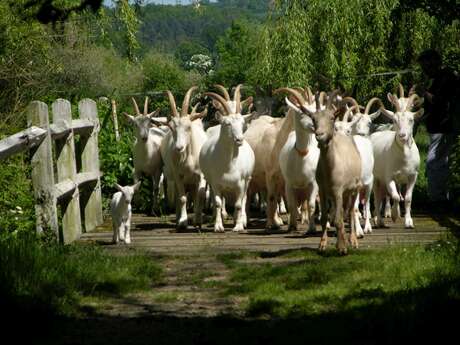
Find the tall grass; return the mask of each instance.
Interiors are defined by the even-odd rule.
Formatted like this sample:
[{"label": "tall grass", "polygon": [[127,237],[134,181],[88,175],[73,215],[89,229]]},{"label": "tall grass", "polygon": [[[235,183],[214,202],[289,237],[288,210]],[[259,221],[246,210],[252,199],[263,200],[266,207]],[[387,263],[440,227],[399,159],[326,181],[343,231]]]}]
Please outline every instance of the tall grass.
[{"label": "tall grass", "polygon": [[85,245],[73,245],[65,246],[54,244],[43,244],[31,235],[24,235],[19,238],[0,241],[0,305],[3,309],[19,314],[35,313],[67,316],[79,314],[79,302],[82,297],[87,296],[115,295],[119,296],[124,293],[142,289],[147,289],[161,280],[161,269],[146,255],[137,254],[118,256],[106,252],[103,248]]}]

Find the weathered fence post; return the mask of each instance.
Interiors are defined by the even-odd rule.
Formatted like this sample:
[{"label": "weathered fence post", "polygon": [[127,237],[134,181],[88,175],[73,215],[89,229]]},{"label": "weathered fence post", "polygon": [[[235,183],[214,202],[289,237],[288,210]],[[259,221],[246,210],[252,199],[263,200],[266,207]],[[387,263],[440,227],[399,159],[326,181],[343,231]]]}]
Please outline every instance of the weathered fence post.
[{"label": "weathered fence post", "polygon": [[52,148],[52,141],[49,126],[49,121],[48,108],[46,104],[38,101],[34,101],[29,104],[27,113],[28,127],[33,126],[40,127],[48,131],[47,136],[37,148],[31,152],[32,180],[34,191],[36,222],[36,228],[38,233],[49,231],[53,233],[58,237],[59,233],[58,221],[57,217],[56,198],[54,192],[54,178]]},{"label": "weathered fence post", "polygon": [[116,106],[116,102],[113,98],[111,101],[112,111],[112,118],[114,127],[115,137],[115,138],[117,142],[120,141],[120,137],[118,125],[117,110]]},{"label": "weathered fence post", "polygon": [[79,102],[79,114],[80,118],[90,120],[94,125],[93,130],[88,135],[81,134],[80,138],[82,146],[82,153],[81,160],[83,173],[94,173],[98,175],[97,179],[91,186],[91,190],[87,189],[82,194],[82,202],[84,210],[85,231],[90,231],[94,229],[103,222],[102,206],[101,187],[100,179],[98,143],[99,123],[97,108],[96,102],[90,99],[84,99]]},{"label": "weathered fence post", "polygon": [[70,129],[64,137],[57,139],[55,147],[56,152],[58,183],[74,184],[74,188],[69,188],[70,195],[66,195],[59,200],[62,212],[62,242],[69,243],[79,238],[81,234],[80,203],[79,205],[79,191],[78,187],[75,183],[77,173],[76,168],[74,134],[72,128],[71,106],[69,101],[62,99],[58,99],[52,104],[53,120],[53,125],[67,127]]}]

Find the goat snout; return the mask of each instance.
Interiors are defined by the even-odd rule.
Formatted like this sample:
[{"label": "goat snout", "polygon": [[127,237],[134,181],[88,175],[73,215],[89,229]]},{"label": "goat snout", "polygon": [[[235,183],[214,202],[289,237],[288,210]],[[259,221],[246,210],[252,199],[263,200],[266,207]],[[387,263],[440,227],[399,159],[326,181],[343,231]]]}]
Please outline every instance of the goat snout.
[{"label": "goat snout", "polygon": [[325,137],[327,135],[323,132],[315,132],[316,139],[319,141],[323,140]]},{"label": "goat snout", "polygon": [[182,153],[185,149],[185,145],[176,145],[175,148],[177,152]]},{"label": "goat snout", "polygon": [[407,133],[399,133],[398,136],[401,141],[406,141],[408,136]]},{"label": "goat snout", "polygon": [[237,146],[241,146],[243,143],[243,139],[245,138],[241,137],[237,137],[236,139],[235,137],[235,143]]}]

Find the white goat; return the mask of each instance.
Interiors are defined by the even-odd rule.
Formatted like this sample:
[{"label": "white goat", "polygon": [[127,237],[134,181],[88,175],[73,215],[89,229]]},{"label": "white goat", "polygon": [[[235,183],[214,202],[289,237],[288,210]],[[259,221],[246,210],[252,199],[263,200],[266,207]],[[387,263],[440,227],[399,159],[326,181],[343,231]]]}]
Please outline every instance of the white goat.
[{"label": "white goat", "polygon": [[127,244],[131,243],[130,229],[131,225],[131,204],[132,198],[134,194],[138,189],[140,185],[140,181],[135,184],[131,186],[121,186],[115,183],[115,186],[118,191],[113,196],[111,200],[111,211],[113,231],[113,242],[117,243],[121,241]]},{"label": "white goat", "polygon": [[172,115],[170,122],[168,124],[170,131],[165,137],[162,143],[161,149],[161,153],[165,166],[165,171],[166,177],[174,181],[176,197],[176,225],[177,229],[184,229],[188,226],[187,209],[187,197],[186,193],[190,192],[194,201],[194,216],[195,226],[200,228],[202,223],[202,209],[204,204],[206,183],[199,167],[198,159],[201,147],[207,138],[202,125],[201,118],[205,116],[207,112],[206,108],[202,113],[196,113],[197,104],[193,109],[191,113],[188,113],[190,100],[192,93],[198,88],[195,86],[188,90],[184,98],[180,115],[177,109],[174,97],[170,91],[166,91],[170,103]]},{"label": "white goat", "polygon": [[282,88],[275,91],[275,93],[284,92],[288,92],[293,98],[297,104],[293,104],[287,97],[286,102],[289,107],[295,111],[294,122],[294,131],[289,136],[279,155],[279,164],[285,182],[286,200],[290,216],[289,223],[289,230],[294,232],[297,228],[298,207],[303,205],[306,200],[308,203],[308,232],[316,232],[314,217],[316,202],[316,198],[318,194],[318,185],[316,181],[316,171],[320,152],[314,132],[314,126],[311,117],[303,111],[305,109],[313,113],[315,105],[310,98],[307,102],[299,90],[288,88]]},{"label": "white goat", "polygon": [[415,94],[411,94],[404,109],[395,95],[388,93],[388,100],[395,106],[396,112],[389,111],[382,107],[381,108],[382,113],[393,120],[394,131],[385,131],[373,133],[370,137],[373,145],[375,162],[374,169],[374,191],[375,205],[376,225],[384,228],[385,225],[381,215],[381,208],[382,200],[388,192],[393,200],[392,212],[391,212],[393,221],[396,221],[400,216],[399,203],[401,199],[397,186],[398,185],[406,184],[406,190],[404,198],[405,204],[405,228],[414,228],[411,212],[412,193],[417,179],[420,161],[420,157],[418,149],[412,135],[414,120],[423,114],[423,108],[415,112],[409,111],[415,102],[421,104],[420,98]]},{"label": "white goat", "polygon": [[216,217],[214,229],[215,232],[224,232],[221,210],[222,204],[222,195],[227,192],[236,195],[234,220],[235,224],[233,231],[243,231],[247,224],[247,220],[245,207],[246,203],[246,194],[254,167],[254,163],[255,159],[253,151],[249,145],[244,139],[243,132],[243,127],[246,121],[250,120],[251,114],[243,116],[241,114],[240,91],[241,85],[237,85],[234,94],[235,109],[233,110],[222,96],[212,92],[204,93],[208,96],[218,102],[222,107],[222,114],[216,114],[217,118],[221,125],[219,135],[212,136],[203,144],[199,158],[200,166],[213,191],[215,200],[214,204],[216,209],[215,214]]},{"label": "white goat", "polygon": [[136,115],[136,117],[126,113],[123,113],[131,124],[133,125],[136,139],[133,148],[134,181],[137,183],[143,174],[151,177],[153,186],[153,199],[151,211],[154,215],[158,208],[158,199],[160,178],[162,173],[162,162],[160,150],[161,143],[166,134],[164,130],[152,126],[152,120],[155,118],[156,121],[162,122],[166,121],[166,118],[156,118],[159,110],[148,114],[148,97],[146,97],[144,105],[144,110],[143,114],[140,113],[139,108],[134,98],[132,99]]},{"label": "white goat", "polygon": [[[406,109],[407,104],[409,99],[411,95],[415,94],[415,85],[410,88],[408,93],[408,97],[405,97],[404,87],[403,87],[401,83],[400,83],[398,88],[399,90],[399,95],[398,102],[400,106],[401,109]],[[384,217],[387,218],[391,218],[391,209],[390,196],[387,195],[385,198],[385,202]],[[419,98],[416,98],[410,105],[409,111],[412,111],[413,106],[414,107],[420,107],[423,102],[423,100]],[[402,197],[400,193],[400,197],[402,200]],[[392,128],[389,129],[392,130]]]}]

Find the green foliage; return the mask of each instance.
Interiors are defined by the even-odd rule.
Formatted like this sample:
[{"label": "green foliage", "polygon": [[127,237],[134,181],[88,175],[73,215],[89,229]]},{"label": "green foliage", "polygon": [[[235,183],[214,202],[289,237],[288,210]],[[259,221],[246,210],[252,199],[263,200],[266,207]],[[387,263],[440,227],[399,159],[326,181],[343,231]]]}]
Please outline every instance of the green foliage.
[{"label": "green foliage", "polygon": [[150,52],[144,59],[142,63],[144,76],[144,84],[143,89],[146,91],[161,91],[170,90],[174,93],[180,94],[184,94],[188,88],[201,82],[201,76],[197,73],[192,71],[188,72],[182,69],[172,56],[154,52]]},{"label": "green foliage", "polygon": [[181,66],[185,68],[193,55],[201,54],[206,55],[211,55],[208,49],[204,47],[200,44],[192,41],[185,41],[180,43],[176,49],[174,55],[176,60],[180,62]]},{"label": "green foliage", "polygon": [[126,54],[129,60],[133,62],[137,60],[136,52],[140,47],[137,38],[137,32],[139,28],[140,22],[135,12],[133,7],[130,5],[128,0],[116,0],[116,7],[115,14],[116,12],[116,17],[119,21],[121,25],[121,29],[124,33],[124,37],[126,48]]},{"label": "green foliage", "polygon": [[217,61],[216,70],[212,77],[213,81],[230,86],[246,82],[252,79],[252,71],[251,67],[255,65],[255,52],[254,47],[258,39],[259,27],[250,24],[244,21],[234,21],[229,29],[225,33],[216,43],[218,57]]},{"label": "green foliage", "polygon": [[115,256],[96,246],[74,245],[65,246],[54,244],[44,245],[32,236],[24,234],[15,240],[0,240],[0,279],[2,283],[0,287],[1,303],[8,312],[19,316],[23,313],[40,313],[43,317],[43,312],[58,315],[76,315],[79,310],[79,301],[86,296],[112,295],[119,296],[132,291],[147,289],[160,282],[162,273],[160,268],[148,256],[137,254],[125,256]]},{"label": "green foliage", "polygon": [[187,42],[192,42],[205,48],[210,52],[214,52],[214,48],[217,41],[230,26],[233,21],[237,19],[245,19],[250,22],[261,22],[264,18],[267,12],[268,4],[268,0],[248,1],[237,2],[231,1],[220,1],[217,3],[204,3],[200,6],[200,10],[196,10],[193,6],[167,6],[148,4],[142,8],[141,13],[143,23],[140,28],[140,33],[139,38],[146,52],[151,48],[162,51],[173,52],[179,47]]},{"label": "green foliage", "polygon": [[422,8],[403,11],[398,0],[373,1],[355,0],[346,2],[319,0],[306,2],[298,0],[276,0],[258,47],[258,64],[254,74],[258,76],[255,82],[266,87],[311,85],[324,89],[330,89],[340,86],[353,93],[361,101],[393,91],[401,80],[406,84],[415,83],[417,75],[374,76],[380,72],[413,68],[417,55],[424,49],[431,47],[443,48],[446,53],[457,55],[459,38],[457,20],[446,26],[438,19]]},{"label": "green foliage", "polygon": [[2,167],[0,170],[0,184],[2,188],[0,195],[0,239],[9,240],[17,237],[21,232],[32,232],[35,228],[35,213],[33,193],[30,178],[30,167],[23,159],[23,155],[17,155],[7,160],[2,162]]}]

